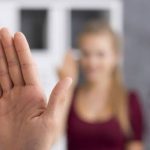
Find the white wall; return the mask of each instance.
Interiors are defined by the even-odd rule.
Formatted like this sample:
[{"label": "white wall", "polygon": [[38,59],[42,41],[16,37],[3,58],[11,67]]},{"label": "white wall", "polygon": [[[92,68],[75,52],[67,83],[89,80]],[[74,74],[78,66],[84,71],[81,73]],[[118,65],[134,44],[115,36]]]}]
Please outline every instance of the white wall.
[{"label": "white wall", "polygon": [[[117,0],[87,0],[83,1],[79,0],[38,0],[32,0],[28,1],[20,0],[1,0],[0,3],[0,26],[4,26],[9,27],[12,31],[16,31],[19,30],[19,9],[22,8],[36,8],[40,9],[42,8],[46,8],[50,10],[50,14],[48,16],[48,23],[50,24],[50,28],[48,30],[48,39],[47,43],[50,43],[50,46],[48,50],[44,52],[32,52],[33,56],[37,63],[39,67],[39,71],[41,78],[41,80],[47,95],[49,95],[50,92],[57,80],[56,71],[57,66],[61,63],[63,57],[66,51],[70,46],[70,38],[69,31],[70,25],[69,27],[70,16],[68,12],[68,10],[75,9],[106,9],[110,10],[112,27],[119,32],[122,32],[122,5],[121,1]],[[65,138],[62,138],[59,143],[55,145],[54,150],[61,150],[65,149]]]}]

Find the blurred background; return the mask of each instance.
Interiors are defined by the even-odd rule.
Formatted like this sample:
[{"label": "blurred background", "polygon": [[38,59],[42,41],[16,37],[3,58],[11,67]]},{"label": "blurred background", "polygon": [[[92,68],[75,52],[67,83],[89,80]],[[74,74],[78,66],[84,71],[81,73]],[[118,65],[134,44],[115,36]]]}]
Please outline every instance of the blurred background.
[{"label": "blurred background", "polygon": [[[92,19],[103,19],[109,21],[113,29],[124,37],[124,63],[123,67],[125,80],[127,87],[138,91],[141,97],[141,103],[144,111],[145,125],[146,127],[144,137],[145,149],[150,150],[150,101],[150,66],[150,21],[149,17],[150,11],[150,1],[146,0],[81,0],[29,0],[0,0],[0,27],[5,26],[10,28],[13,32],[18,31],[22,31],[26,35],[30,45],[33,56],[38,65],[42,83],[45,89],[47,96],[57,80],[56,69],[61,63],[64,56],[67,50],[71,49],[76,56],[77,54],[77,43],[76,39],[86,22]],[[53,150],[65,150],[65,138],[63,138],[54,146]]]}]

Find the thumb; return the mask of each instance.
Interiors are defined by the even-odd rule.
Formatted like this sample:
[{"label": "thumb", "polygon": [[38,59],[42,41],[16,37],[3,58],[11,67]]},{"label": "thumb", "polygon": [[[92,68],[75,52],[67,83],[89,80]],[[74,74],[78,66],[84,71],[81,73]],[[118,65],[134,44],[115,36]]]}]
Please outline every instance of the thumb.
[{"label": "thumb", "polygon": [[67,93],[70,93],[68,92],[69,90],[70,85],[71,87],[72,79],[70,77],[66,77],[65,79],[59,81],[56,85],[52,91],[51,95],[50,96],[46,112],[48,116],[52,117],[53,116],[54,116],[57,111],[59,111],[60,106],[62,106],[64,104]]}]

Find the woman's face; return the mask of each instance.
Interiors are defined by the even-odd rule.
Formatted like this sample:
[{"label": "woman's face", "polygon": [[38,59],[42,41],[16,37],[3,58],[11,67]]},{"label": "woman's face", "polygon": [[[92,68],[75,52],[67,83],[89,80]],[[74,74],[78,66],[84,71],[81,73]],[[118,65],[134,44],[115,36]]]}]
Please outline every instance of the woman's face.
[{"label": "woman's face", "polygon": [[87,81],[92,82],[96,82],[101,79],[103,80],[106,77],[110,76],[112,73],[117,64],[118,60],[117,59],[117,55],[115,52],[114,47],[111,36],[108,34],[88,34],[86,35],[85,35],[81,38],[80,45],[81,52],[80,63],[82,70]]}]

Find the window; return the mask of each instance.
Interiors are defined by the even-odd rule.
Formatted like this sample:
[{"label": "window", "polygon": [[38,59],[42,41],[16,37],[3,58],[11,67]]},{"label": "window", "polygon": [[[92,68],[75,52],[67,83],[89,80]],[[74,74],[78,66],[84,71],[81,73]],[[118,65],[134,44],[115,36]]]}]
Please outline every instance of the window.
[{"label": "window", "polygon": [[43,9],[42,10],[34,9],[36,10],[28,9],[23,9],[20,11],[21,17],[21,30],[26,36],[30,45],[31,49],[41,50],[46,49],[47,49],[47,25],[47,10]]},{"label": "window", "polygon": [[105,10],[72,10],[71,13],[71,44],[72,48],[75,48],[76,50],[77,46],[77,38],[80,32],[82,31],[84,26],[85,26],[85,24],[91,20],[99,19],[99,20],[103,19],[101,20],[109,20],[109,11]]}]

